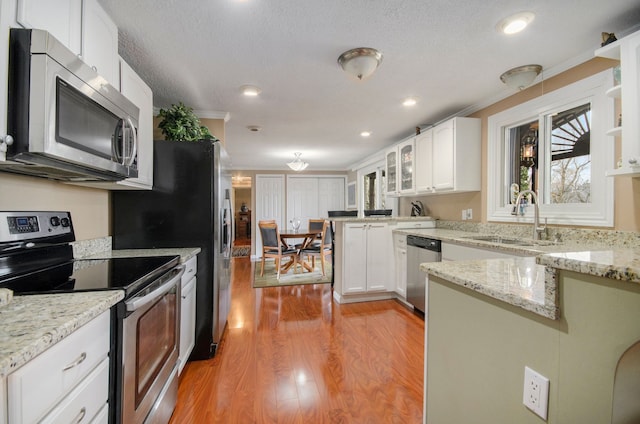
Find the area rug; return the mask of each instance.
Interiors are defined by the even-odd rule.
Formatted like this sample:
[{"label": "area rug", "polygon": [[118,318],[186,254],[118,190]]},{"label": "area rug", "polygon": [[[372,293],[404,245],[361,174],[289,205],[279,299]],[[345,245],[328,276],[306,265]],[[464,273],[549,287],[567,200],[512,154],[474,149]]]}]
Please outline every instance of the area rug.
[{"label": "area rug", "polygon": [[332,268],[330,263],[325,264],[325,277],[322,276],[320,261],[316,260],[316,267],[313,272],[301,272],[300,266],[295,274],[291,268],[286,274],[281,274],[279,281],[276,277],[275,261],[265,261],[264,275],[260,277],[260,261],[254,262],[253,283],[254,288],[283,286],[309,284],[322,284],[331,282],[332,272]]},{"label": "area rug", "polygon": [[232,256],[235,257],[245,257],[250,255],[251,245],[237,245],[239,246],[234,245],[232,248]]}]

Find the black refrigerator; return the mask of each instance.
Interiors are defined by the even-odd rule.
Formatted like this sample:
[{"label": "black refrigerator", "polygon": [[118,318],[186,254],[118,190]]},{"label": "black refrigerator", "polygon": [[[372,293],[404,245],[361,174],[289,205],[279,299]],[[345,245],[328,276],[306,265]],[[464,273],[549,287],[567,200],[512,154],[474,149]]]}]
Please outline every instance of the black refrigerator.
[{"label": "black refrigerator", "polygon": [[152,191],[112,191],[112,224],[114,249],[146,248],[170,248],[197,247],[202,248],[197,260],[196,311],[196,341],[190,360],[208,359],[214,356],[224,331],[230,306],[230,270],[233,213],[230,200],[231,190],[230,159],[219,142],[205,140],[194,142],[154,141],[154,183]]}]

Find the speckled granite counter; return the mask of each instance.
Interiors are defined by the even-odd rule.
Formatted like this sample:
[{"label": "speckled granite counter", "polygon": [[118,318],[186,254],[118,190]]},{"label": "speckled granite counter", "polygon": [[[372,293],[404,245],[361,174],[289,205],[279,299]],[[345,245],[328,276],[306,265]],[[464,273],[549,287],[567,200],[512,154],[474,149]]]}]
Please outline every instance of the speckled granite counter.
[{"label": "speckled granite counter", "polygon": [[421,269],[429,274],[491,297],[551,319],[557,319],[559,312],[557,302],[555,275],[547,275],[545,280],[546,271],[544,266],[536,264],[536,259],[532,257],[511,259],[495,259],[468,261],[458,261],[421,264]]},{"label": "speckled granite counter", "polygon": [[16,369],[61,340],[124,298],[124,292],[119,290],[109,291],[85,292],[45,295],[15,296],[10,304],[0,308],[0,321],[2,325],[0,329],[0,375],[4,376]]},{"label": "speckled granite counter", "polygon": [[542,255],[536,258],[538,263],[554,269],[566,270],[633,283],[640,283],[640,248],[638,249],[616,249],[592,251],[558,252]]},{"label": "speckled granite counter", "polygon": [[200,253],[201,248],[160,248],[158,249],[133,249],[109,250],[95,253],[82,257],[82,259],[104,259],[124,257],[159,256],[165,256],[180,255],[180,262],[183,263]]}]

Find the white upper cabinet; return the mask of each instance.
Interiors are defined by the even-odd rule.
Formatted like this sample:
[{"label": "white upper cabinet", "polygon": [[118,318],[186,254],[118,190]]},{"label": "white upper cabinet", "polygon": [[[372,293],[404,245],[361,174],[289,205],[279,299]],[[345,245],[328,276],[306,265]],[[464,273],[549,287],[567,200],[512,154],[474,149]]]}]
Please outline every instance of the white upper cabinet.
[{"label": "white upper cabinet", "polygon": [[82,51],[81,30],[82,32],[82,0],[17,0],[16,22],[24,28],[34,28],[46,30],[66,46],[77,55],[81,55]]},{"label": "white upper cabinet", "polygon": [[481,165],[480,159],[481,147],[481,138],[480,119],[455,117],[419,135],[416,140],[416,157],[417,193],[424,194],[447,192],[480,191]]},{"label": "white upper cabinet", "polygon": [[385,155],[386,159],[386,172],[387,184],[386,193],[389,195],[410,194],[415,192],[414,178],[415,160],[415,150],[414,139],[412,138],[390,148]]},{"label": "white upper cabinet", "polygon": [[119,70],[118,43],[118,30],[116,25],[98,3],[97,0],[83,0],[82,3],[82,56],[84,61],[103,77],[112,85],[118,87]]},{"label": "white upper cabinet", "polygon": [[432,191],[433,183],[433,129],[429,129],[416,136],[415,143],[415,163],[416,161],[415,178],[416,192],[420,193]]},{"label": "white upper cabinet", "polygon": [[596,50],[595,55],[612,59],[620,60],[621,83],[607,93],[612,97],[621,97],[621,106],[622,124],[620,128],[617,123],[611,123],[612,128],[608,134],[613,135],[621,134],[621,154],[619,168],[607,172],[607,176],[626,175],[640,178],[640,122],[637,118],[640,111],[640,30],[615,42]]}]

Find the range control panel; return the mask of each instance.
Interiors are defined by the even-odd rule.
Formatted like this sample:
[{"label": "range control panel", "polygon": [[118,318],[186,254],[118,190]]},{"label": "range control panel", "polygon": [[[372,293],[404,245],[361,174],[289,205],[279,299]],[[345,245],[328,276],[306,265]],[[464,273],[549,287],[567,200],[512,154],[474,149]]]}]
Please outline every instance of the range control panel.
[{"label": "range control panel", "polygon": [[74,237],[73,229],[70,214],[69,212],[44,212],[0,211],[0,242],[32,241],[36,240],[62,237],[68,241],[72,241]]}]

